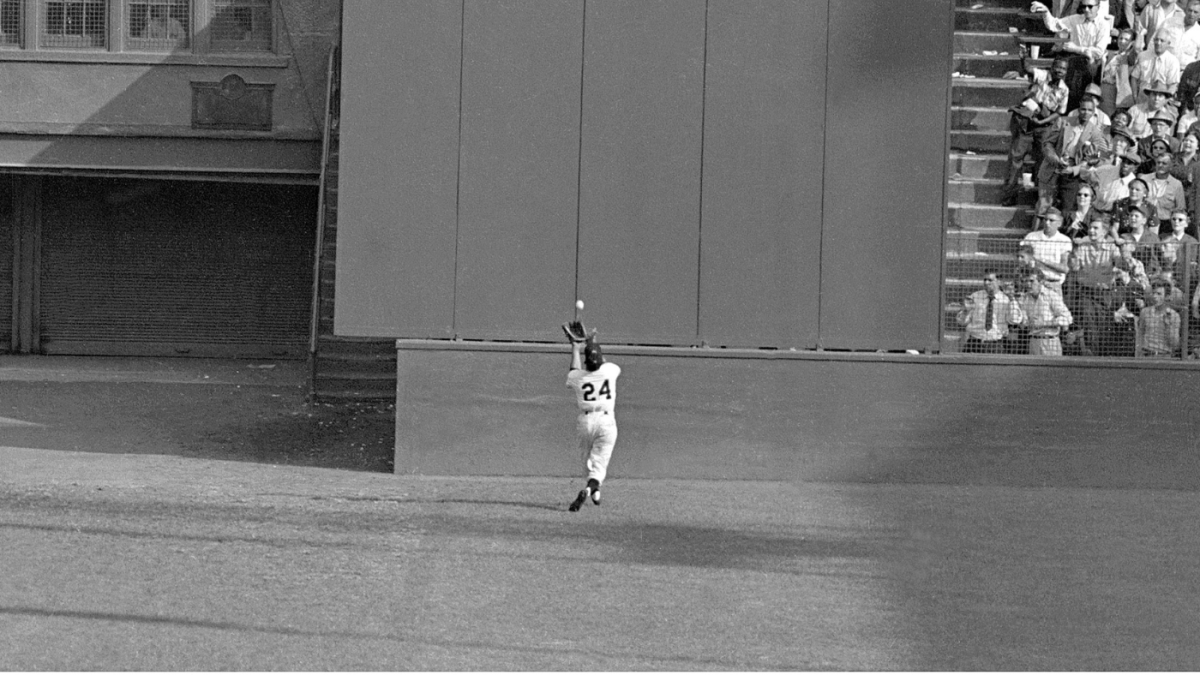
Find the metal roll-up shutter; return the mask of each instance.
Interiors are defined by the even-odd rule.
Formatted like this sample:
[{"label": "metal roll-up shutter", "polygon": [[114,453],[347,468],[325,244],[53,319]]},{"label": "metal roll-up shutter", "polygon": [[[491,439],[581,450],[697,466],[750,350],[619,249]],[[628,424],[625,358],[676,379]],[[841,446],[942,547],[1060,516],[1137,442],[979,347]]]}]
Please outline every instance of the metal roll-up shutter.
[{"label": "metal roll-up shutter", "polygon": [[47,182],[43,197],[40,308],[40,341],[45,352],[129,355],[251,356],[300,357],[306,356],[311,302],[313,241],[317,191],[310,187],[100,179],[57,179]]}]

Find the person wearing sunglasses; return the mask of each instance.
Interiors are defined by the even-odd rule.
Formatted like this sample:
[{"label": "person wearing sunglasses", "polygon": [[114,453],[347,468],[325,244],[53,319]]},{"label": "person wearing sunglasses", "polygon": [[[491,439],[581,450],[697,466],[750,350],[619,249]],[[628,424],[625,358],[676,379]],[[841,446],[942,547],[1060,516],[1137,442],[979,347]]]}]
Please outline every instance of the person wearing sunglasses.
[{"label": "person wearing sunglasses", "polygon": [[1088,85],[1099,83],[1100,69],[1112,38],[1113,22],[1111,16],[1100,11],[1099,0],[1081,0],[1078,13],[1060,19],[1053,14],[1045,4],[1036,1],[1031,4],[1031,11],[1040,15],[1046,28],[1053,33],[1067,33],[1067,42],[1059,46],[1059,51],[1070,57],[1070,72],[1066,78],[1072,94],[1068,104],[1068,108],[1074,108]]}]

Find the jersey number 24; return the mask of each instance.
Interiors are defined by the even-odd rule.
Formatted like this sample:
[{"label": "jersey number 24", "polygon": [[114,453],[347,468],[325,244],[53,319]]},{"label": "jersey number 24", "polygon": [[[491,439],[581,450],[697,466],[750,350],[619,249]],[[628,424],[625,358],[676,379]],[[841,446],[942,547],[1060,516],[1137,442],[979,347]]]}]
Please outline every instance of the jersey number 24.
[{"label": "jersey number 24", "polygon": [[589,402],[595,401],[600,397],[608,399],[612,399],[610,384],[608,380],[604,380],[598,391],[595,388],[594,383],[589,382],[582,385],[583,400]]}]

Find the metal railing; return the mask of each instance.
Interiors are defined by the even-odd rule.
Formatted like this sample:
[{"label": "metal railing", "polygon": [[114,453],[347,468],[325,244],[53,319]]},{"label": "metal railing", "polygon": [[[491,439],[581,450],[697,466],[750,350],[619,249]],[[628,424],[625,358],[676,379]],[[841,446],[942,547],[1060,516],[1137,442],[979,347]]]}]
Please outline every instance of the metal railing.
[{"label": "metal railing", "polygon": [[1077,357],[1183,359],[1200,359],[1200,314],[1197,310],[1200,246],[1193,240],[1144,236],[1140,242],[1107,238],[1100,241],[1010,237],[989,237],[964,231],[951,234],[948,242],[943,314],[943,353],[966,353]]}]

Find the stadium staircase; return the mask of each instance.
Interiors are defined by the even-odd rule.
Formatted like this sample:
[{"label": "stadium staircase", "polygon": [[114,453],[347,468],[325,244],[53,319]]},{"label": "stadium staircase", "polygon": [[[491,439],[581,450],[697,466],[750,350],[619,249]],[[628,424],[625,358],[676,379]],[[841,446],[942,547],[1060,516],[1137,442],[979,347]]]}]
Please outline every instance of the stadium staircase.
[{"label": "stadium staircase", "polygon": [[316,318],[310,348],[310,398],[316,402],[369,402],[395,400],[396,356],[393,340],[350,338],[333,335],[333,328],[337,225],[340,105],[340,47],[335,49],[329,61],[329,100],[325,125],[326,144],[321,186],[322,215],[317,243],[318,250],[314,288],[314,314]]},{"label": "stadium staircase", "polygon": [[[1046,52],[1055,38],[1048,35],[1040,19],[1028,12],[1029,0],[956,0],[952,89],[947,228],[944,304],[943,352],[957,352],[961,331],[954,318],[962,298],[981,287],[982,270],[993,266],[1003,275],[1015,272],[1017,242],[1033,227],[1033,206],[1037,194],[1024,192],[1015,207],[1001,205],[1010,139],[1008,109],[1019,102],[1028,80],[1003,78],[1005,73],[1020,70],[1017,39],[1034,44],[1044,42]],[[1049,58],[1029,59],[1031,65],[1048,68]]]}]

